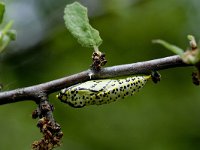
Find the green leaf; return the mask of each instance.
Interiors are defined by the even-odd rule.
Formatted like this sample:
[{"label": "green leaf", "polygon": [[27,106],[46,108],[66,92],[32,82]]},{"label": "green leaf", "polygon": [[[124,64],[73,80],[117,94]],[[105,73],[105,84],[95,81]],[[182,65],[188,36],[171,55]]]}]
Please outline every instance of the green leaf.
[{"label": "green leaf", "polygon": [[87,47],[99,47],[102,42],[102,40],[100,36],[99,37],[99,32],[95,29],[89,24],[89,20],[87,14],[87,8],[83,6],[79,3],[77,2],[73,2],[75,3],[70,4],[65,7],[64,14],[64,18],[65,24],[67,28],[75,38],[77,38],[78,41],[82,46]]},{"label": "green leaf", "polygon": [[0,2],[0,25],[2,22],[5,10],[5,6],[4,3]]},{"label": "green leaf", "polygon": [[184,52],[185,51],[180,48],[167,42],[163,40],[157,39],[158,40],[153,40],[153,43],[161,44],[163,46],[167,49],[180,56],[182,56]]}]

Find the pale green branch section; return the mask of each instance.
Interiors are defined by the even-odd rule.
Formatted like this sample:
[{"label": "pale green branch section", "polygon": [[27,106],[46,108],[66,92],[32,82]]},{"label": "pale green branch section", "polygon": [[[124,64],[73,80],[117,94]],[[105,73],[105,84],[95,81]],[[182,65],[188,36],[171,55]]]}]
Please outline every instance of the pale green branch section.
[{"label": "pale green branch section", "polygon": [[197,44],[194,36],[190,35],[187,36],[187,37],[189,41],[190,47],[193,49],[197,48]]},{"label": "pale green branch section", "polygon": [[102,42],[102,40],[100,36],[98,31],[92,27],[89,23],[89,21],[87,13],[87,8],[83,6],[79,3],[78,2],[74,2],[74,3],[67,5],[64,11],[64,18],[65,24],[67,28],[75,38],[77,38],[78,41],[82,46],[91,48],[98,47],[99,47]]},{"label": "pale green branch section", "polygon": [[199,66],[200,60],[200,51],[199,47],[198,47],[194,36],[192,35],[188,35],[187,37],[189,41],[189,44],[191,49],[187,50],[182,57],[183,61],[188,64],[193,64],[199,67],[198,68],[199,69],[200,69]]},{"label": "pale green branch section", "polygon": [[163,40],[157,39],[158,40],[153,40],[153,43],[155,43],[159,44],[163,46],[167,49],[180,56],[182,56],[184,52],[185,51],[180,48],[167,42]]}]

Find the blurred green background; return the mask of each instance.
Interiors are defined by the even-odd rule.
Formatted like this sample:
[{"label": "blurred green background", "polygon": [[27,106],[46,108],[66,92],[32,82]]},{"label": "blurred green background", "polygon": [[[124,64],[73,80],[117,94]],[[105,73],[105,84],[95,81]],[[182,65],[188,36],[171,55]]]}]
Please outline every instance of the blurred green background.
[{"label": "blurred green background", "polygon": [[[55,97],[56,92],[50,96],[50,101],[55,107],[54,115],[57,121],[62,127],[64,134],[61,147],[57,148],[59,150],[119,150],[123,149],[146,150],[200,150],[200,88],[193,85],[191,81],[191,74],[194,68],[177,68],[160,71],[162,77],[162,81],[156,85],[150,82],[139,93],[134,96],[118,102],[100,106],[91,106],[80,109],[74,109],[58,101]],[[81,47],[65,28],[63,18],[63,11],[66,4],[73,2],[72,0],[27,0],[4,0],[7,6],[5,23],[9,19],[14,19],[14,27],[17,31],[17,40],[11,44],[7,49],[0,57],[0,80],[4,86],[4,90],[9,90],[21,87],[30,86],[80,72],[87,69],[91,63],[91,56],[92,50]],[[93,27],[99,30],[101,36],[104,41],[100,48],[106,55],[108,61],[107,66],[137,62],[173,55],[173,54],[162,47],[151,43],[152,40],[159,38],[175,44],[183,48],[187,48],[188,42],[186,38],[187,34],[194,34],[198,40],[200,37],[199,27],[200,23],[200,0],[194,0],[108,0],[80,0],[82,4],[88,7],[89,11],[90,21]],[[32,141],[40,139],[41,135],[36,125],[38,121],[31,119],[31,113],[37,107],[35,103],[28,101],[7,105],[1,106],[0,111],[0,149],[13,150],[13,149],[24,150],[30,149]]]}]

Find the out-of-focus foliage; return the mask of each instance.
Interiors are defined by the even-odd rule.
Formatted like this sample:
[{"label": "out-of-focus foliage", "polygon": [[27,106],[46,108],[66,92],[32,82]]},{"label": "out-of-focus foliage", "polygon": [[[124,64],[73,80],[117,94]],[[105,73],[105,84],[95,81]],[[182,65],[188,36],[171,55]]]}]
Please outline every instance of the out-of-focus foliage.
[{"label": "out-of-focus foliage", "polygon": [[13,22],[14,21],[9,21],[11,22],[8,22],[5,26],[0,32],[0,52],[1,52],[7,47],[11,40],[15,40],[16,38],[16,31],[11,29]]},{"label": "out-of-focus foliage", "polygon": [[[11,29],[13,22],[11,21],[7,23],[3,29],[0,28],[0,52],[2,52],[10,42],[11,40],[15,40],[16,34],[14,30],[11,30]],[[2,23],[4,14],[5,12],[5,4],[1,2],[0,3],[0,24]]]},{"label": "out-of-focus foliage", "polygon": [[[59,102],[53,93],[50,97],[50,101],[55,106],[54,116],[61,125],[64,133],[63,143],[61,147],[56,149],[85,150],[119,149],[152,150],[158,149],[165,150],[198,150],[200,146],[200,95],[199,88],[193,85],[191,79],[191,74],[194,68],[177,68],[160,71],[162,78],[159,84],[148,83],[145,88],[134,96],[115,103],[99,106],[92,106],[81,109],[75,109]],[[200,1],[196,0],[166,0],[81,0],[81,4],[88,7],[90,22],[99,31],[104,42],[101,46],[101,51],[105,52],[108,61],[107,66],[129,63],[173,55],[172,53],[157,45],[150,43],[154,39],[162,39],[174,44],[182,48],[188,48],[187,34],[191,34],[195,36],[197,40],[200,38],[199,28],[200,22]],[[59,0],[61,1],[48,0],[36,1],[32,0],[28,1],[22,0],[6,0],[7,14],[6,18],[15,20],[14,27],[18,33],[17,39],[0,57],[0,80],[4,85],[4,90],[10,90],[16,88],[37,84],[82,71],[89,68],[91,61],[91,51],[81,47],[65,28],[63,17],[63,13],[65,5],[74,1]],[[25,150],[30,149],[31,142],[41,137],[36,126],[37,121],[31,119],[31,113],[37,106],[32,102],[23,102],[14,104],[2,106],[0,110],[1,115],[0,119],[1,123],[0,128],[0,149],[6,149],[11,150],[16,149]]]},{"label": "out-of-focus foliage", "polygon": [[0,2],[0,25],[2,22],[5,10],[5,6],[4,3]]}]

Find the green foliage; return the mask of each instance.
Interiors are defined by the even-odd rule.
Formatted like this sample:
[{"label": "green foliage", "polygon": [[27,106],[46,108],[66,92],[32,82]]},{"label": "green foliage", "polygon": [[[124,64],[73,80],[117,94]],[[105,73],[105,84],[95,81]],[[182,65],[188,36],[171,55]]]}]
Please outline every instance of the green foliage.
[{"label": "green foliage", "polygon": [[5,6],[4,3],[0,2],[0,25],[2,22],[5,10]]},{"label": "green foliage", "polygon": [[[0,31],[0,52],[2,52],[6,47],[9,43],[10,41],[15,40],[16,36],[16,34],[15,30],[11,30],[13,22],[14,21],[11,21],[7,23],[5,27],[1,30]],[[4,14],[5,12],[5,7],[4,3],[0,3],[0,24],[2,23]]]},{"label": "green foliage", "polygon": [[2,52],[6,47],[9,43],[10,41],[15,40],[16,36],[16,34],[15,30],[11,30],[11,29],[13,22],[11,21],[2,29],[4,30],[0,31],[1,35],[0,33],[0,52]]},{"label": "green foliage", "polygon": [[[196,150],[200,148],[199,136],[200,138],[200,96],[199,87],[195,87],[192,83],[190,77],[193,67],[170,69],[159,71],[162,75],[162,81],[158,84],[151,84],[151,80],[141,92],[132,97],[128,97],[124,100],[100,106],[90,106],[79,109],[75,109],[61,103],[55,99],[55,93],[50,95],[50,101],[55,107],[54,115],[56,120],[61,126],[64,133],[62,146],[54,150],[63,150],[67,149],[72,150],[120,150],[124,149],[131,150]],[[101,49],[113,49],[106,51],[106,56],[109,61],[109,66],[148,60],[167,56],[172,54],[171,51],[163,51],[164,48],[150,43],[151,40],[157,38],[165,39],[174,43],[182,48],[186,47],[185,35],[189,33],[195,34],[197,38],[200,38],[199,26],[200,22],[200,1],[196,0],[187,1],[179,0],[175,0],[163,1],[159,0],[139,1],[122,0],[100,1],[93,1],[91,0],[86,3],[92,7],[97,3],[99,7],[93,7],[95,16],[92,16],[92,27],[98,27],[101,35],[106,42],[101,45]],[[1,60],[0,66],[1,70],[0,80],[4,85],[3,90],[11,90],[20,87],[29,86],[79,72],[88,68],[91,63],[91,51],[78,45],[76,41],[67,33],[62,23],[58,22],[59,18],[50,16],[61,10],[66,2],[51,0],[45,6],[40,4],[43,1],[34,1],[36,4],[37,13],[42,19],[42,24],[52,25],[50,30],[45,30],[48,34],[42,37],[42,42],[28,48],[25,52],[20,49],[17,54],[8,53]],[[1,126],[0,131],[1,135],[0,150],[28,150],[33,141],[42,137],[36,125],[38,121],[30,119],[31,113],[37,107],[32,101],[28,101],[7,105],[1,106],[0,113]],[[29,29],[33,34],[35,30],[29,26],[23,26],[23,29]],[[20,0],[11,2],[10,5],[18,4]],[[31,22],[32,18],[23,18]],[[113,5],[118,7],[113,11]],[[123,6],[127,1],[128,7]],[[23,38],[25,44],[27,39]],[[27,6],[22,5],[21,9]],[[27,3],[29,6],[33,3]],[[55,7],[58,9],[51,9]]]},{"label": "green foliage", "polygon": [[180,48],[167,42],[163,40],[157,39],[159,40],[153,40],[153,43],[157,43],[162,45],[163,46],[167,49],[178,55],[182,56],[184,52],[185,51]]},{"label": "green foliage", "polygon": [[99,37],[99,32],[95,29],[89,24],[89,20],[87,14],[87,8],[86,8],[79,3],[77,2],[75,2],[71,4],[66,6],[64,13],[64,16],[65,24],[68,29],[75,38],[77,38],[78,41],[82,46],[91,48],[92,47],[99,47],[102,42],[102,40],[100,36]]}]

